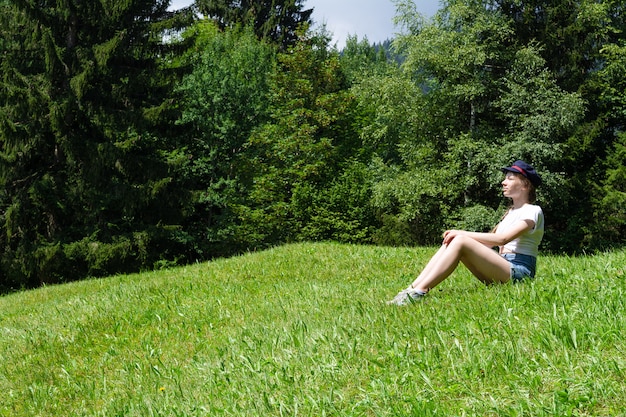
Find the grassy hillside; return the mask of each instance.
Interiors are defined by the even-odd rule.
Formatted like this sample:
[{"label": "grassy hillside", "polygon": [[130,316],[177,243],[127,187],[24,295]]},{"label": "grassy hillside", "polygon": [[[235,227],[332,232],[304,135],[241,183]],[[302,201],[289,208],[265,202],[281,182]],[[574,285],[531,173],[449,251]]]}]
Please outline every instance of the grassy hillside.
[{"label": "grassy hillside", "polygon": [[425,303],[404,308],[385,306],[385,302],[408,283],[435,250],[433,248],[399,249],[328,244],[298,244],[230,259],[164,271],[86,281],[0,297],[0,414],[7,416],[444,416],[626,416],[625,251],[589,257],[542,257],[537,280],[525,284],[484,287],[462,268],[429,295]]}]

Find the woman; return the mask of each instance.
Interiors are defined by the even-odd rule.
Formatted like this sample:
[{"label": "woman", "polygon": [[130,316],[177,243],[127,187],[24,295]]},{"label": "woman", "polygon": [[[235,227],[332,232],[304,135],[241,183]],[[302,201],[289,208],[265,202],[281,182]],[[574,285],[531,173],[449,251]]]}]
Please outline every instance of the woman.
[{"label": "woman", "polygon": [[[478,279],[487,284],[496,283],[505,283],[512,279],[517,282],[525,277],[534,277],[536,270],[536,260],[538,253],[538,248],[544,233],[544,218],[541,208],[535,202],[535,190],[541,183],[541,178],[532,166],[518,159],[511,167],[501,168],[506,175],[502,183],[503,195],[512,200],[512,205],[501,221],[491,233],[482,233],[457,230],[448,230],[444,233],[442,246],[429,262],[421,273],[408,288],[399,292],[388,304],[405,305],[421,299],[433,288],[448,277],[456,268],[461,261]],[[493,251],[493,247],[499,247],[499,252]]]}]

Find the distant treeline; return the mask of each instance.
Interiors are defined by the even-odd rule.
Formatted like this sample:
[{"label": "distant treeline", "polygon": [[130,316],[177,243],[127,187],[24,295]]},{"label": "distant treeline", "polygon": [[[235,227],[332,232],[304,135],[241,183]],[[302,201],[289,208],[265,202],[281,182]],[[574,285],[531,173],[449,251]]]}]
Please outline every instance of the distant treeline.
[{"label": "distant treeline", "polygon": [[624,1],[448,0],[430,21],[419,15],[412,0],[395,0],[401,36],[376,46],[352,36],[342,51],[335,50],[325,29],[311,30],[312,11],[304,8],[301,0],[267,1],[198,0],[191,8],[168,12],[169,0],[65,1],[43,7],[27,0],[0,0],[0,291],[201,261],[290,242],[327,240],[378,245],[436,245],[446,228],[489,230],[499,219],[508,203],[500,196],[501,167],[521,158],[533,163],[545,181],[537,195],[546,215],[545,251],[578,253],[624,245],[626,233],[626,25]]}]

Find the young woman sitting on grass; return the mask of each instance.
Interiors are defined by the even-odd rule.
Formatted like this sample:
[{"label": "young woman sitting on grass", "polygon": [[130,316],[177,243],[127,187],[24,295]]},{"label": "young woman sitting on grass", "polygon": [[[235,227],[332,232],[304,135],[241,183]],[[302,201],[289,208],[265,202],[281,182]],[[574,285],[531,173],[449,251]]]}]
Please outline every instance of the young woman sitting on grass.
[{"label": "young woman sitting on grass", "polygon": [[[511,167],[501,168],[506,176],[502,182],[503,195],[512,200],[512,205],[504,217],[491,233],[482,233],[457,230],[447,230],[443,235],[443,245],[431,259],[421,273],[408,288],[399,292],[388,304],[405,305],[423,298],[429,291],[448,277],[461,262],[480,280],[486,284],[505,283],[512,279],[516,281],[535,276],[538,248],[544,233],[544,218],[541,208],[534,204],[536,197],[535,190],[541,183],[541,178],[532,166],[518,159]],[[494,251],[493,247],[499,247],[499,252]]]}]

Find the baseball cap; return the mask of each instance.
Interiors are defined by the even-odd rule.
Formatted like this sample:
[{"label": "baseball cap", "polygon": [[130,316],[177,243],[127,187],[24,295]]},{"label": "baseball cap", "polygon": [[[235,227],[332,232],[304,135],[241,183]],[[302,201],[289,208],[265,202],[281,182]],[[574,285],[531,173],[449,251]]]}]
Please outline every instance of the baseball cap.
[{"label": "baseball cap", "polygon": [[517,160],[509,167],[503,167],[501,172],[512,172],[520,174],[527,178],[532,184],[536,187],[540,186],[542,182],[541,178],[535,170],[534,167],[522,160]]}]

